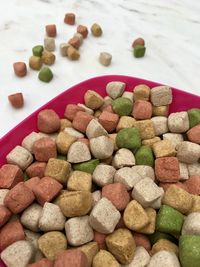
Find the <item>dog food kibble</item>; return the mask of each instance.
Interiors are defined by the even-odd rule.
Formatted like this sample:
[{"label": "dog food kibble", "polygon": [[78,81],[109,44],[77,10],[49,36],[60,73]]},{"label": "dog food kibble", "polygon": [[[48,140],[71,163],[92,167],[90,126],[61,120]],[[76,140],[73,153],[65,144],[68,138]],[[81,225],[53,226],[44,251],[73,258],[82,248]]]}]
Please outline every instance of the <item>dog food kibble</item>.
[{"label": "dog food kibble", "polygon": [[67,57],[68,53],[68,49],[70,45],[67,43],[61,43],[60,46],[60,52],[61,56],[66,57]]},{"label": "dog food kibble", "polygon": [[25,63],[23,62],[16,62],[13,64],[13,68],[16,76],[21,77],[22,77],[26,76],[27,72],[27,68]]},{"label": "dog food kibble", "polygon": [[56,37],[57,33],[56,26],[55,24],[50,24],[52,25],[46,25],[45,27],[46,33],[48,37]]},{"label": "dog food kibble", "polygon": [[80,25],[77,27],[77,33],[79,33],[84,37],[82,38],[86,38],[88,34],[88,30],[86,26]]},{"label": "dog food kibble", "polygon": [[42,66],[42,59],[40,57],[36,56],[31,56],[29,59],[29,67],[34,70],[40,70]]},{"label": "dog food kibble", "polygon": [[134,48],[138,45],[144,46],[145,44],[145,42],[143,38],[138,38],[134,40],[132,44],[133,49]]},{"label": "dog food kibble", "polygon": [[138,45],[140,44],[136,45],[135,44],[134,51],[134,55],[137,59],[138,58],[144,57],[146,51],[146,47],[142,45]]},{"label": "dog food kibble", "polygon": [[79,49],[80,45],[81,45],[80,40],[78,37],[75,37],[71,38],[68,42],[68,44],[72,46],[76,49]]},{"label": "dog food kibble", "polygon": [[[168,86],[157,86],[151,89],[145,84],[134,85],[126,91],[126,83],[118,80],[108,82],[104,89],[108,96],[102,96],[92,88],[84,92],[83,103],[67,103],[63,110],[63,117],[59,117],[53,109],[45,109],[38,112],[36,121],[37,130],[32,131],[22,138],[21,144],[11,149],[6,158],[7,163],[0,167],[0,247],[2,261],[9,267],[120,267],[200,267],[200,261],[200,136],[200,109],[196,108],[172,113],[168,115],[172,101],[172,89]],[[35,46],[31,60],[39,60],[46,64],[53,64],[55,56],[41,46]],[[78,60],[79,54],[73,43],[60,45],[61,55]],[[80,43],[86,35],[85,27],[80,26],[81,33],[76,33],[72,40]],[[43,71],[42,80],[49,81],[48,71]],[[74,24],[73,18],[66,14],[66,23]],[[145,45],[136,39],[134,49]],[[93,24],[93,35],[98,30]]]},{"label": "dog food kibble", "polygon": [[46,50],[44,50],[42,54],[42,55],[41,59],[43,63],[47,65],[51,65],[54,64],[56,58],[54,54],[53,53]]},{"label": "dog food kibble", "polygon": [[98,37],[102,35],[102,30],[99,24],[95,23],[94,23],[91,28],[91,30],[92,34],[96,37]]},{"label": "dog food kibble", "polygon": [[34,46],[32,49],[32,52],[34,56],[39,57],[43,56],[42,55],[42,51],[43,53],[44,47],[41,45],[36,45],[38,46]]},{"label": "dog food kibble", "polygon": [[101,52],[99,56],[99,61],[101,64],[105,66],[109,66],[111,64],[112,56],[110,53],[106,52]]},{"label": "dog food kibble", "polygon": [[80,58],[80,54],[77,49],[76,49],[72,46],[70,45],[67,50],[67,57],[71,60],[78,60]]},{"label": "dog food kibble", "polygon": [[21,93],[16,93],[11,95],[10,96],[9,94],[8,99],[11,105],[15,108],[19,108],[23,107],[24,103],[23,94]]},{"label": "dog food kibble", "polygon": [[66,13],[64,19],[64,21],[66,24],[73,25],[75,24],[75,14],[73,13]]},{"label": "dog food kibble", "polygon": [[55,39],[51,37],[45,37],[44,40],[44,47],[46,50],[51,52],[55,50]]},{"label": "dog food kibble", "polygon": [[40,71],[38,76],[39,80],[43,81],[44,82],[50,82],[53,78],[53,74],[51,70],[49,70],[51,69],[47,67],[43,67]]}]

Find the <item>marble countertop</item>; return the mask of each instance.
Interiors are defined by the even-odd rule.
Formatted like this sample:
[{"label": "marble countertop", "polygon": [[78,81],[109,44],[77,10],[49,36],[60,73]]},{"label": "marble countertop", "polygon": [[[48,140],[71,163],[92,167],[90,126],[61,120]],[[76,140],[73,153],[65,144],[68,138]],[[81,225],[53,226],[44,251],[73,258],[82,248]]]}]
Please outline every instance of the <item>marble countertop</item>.
[{"label": "marble countertop", "polygon": [[[55,96],[75,84],[86,79],[96,76],[108,74],[121,74],[144,78],[173,86],[200,95],[200,41],[199,37],[200,33],[200,1],[180,0],[171,0],[167,1],[159,0],[109,0],[105,1],[99,0],[10,0],[1,2],[0,17],[0,30],[1,36],[0,49],[0,138],[28,115]],[[58,35],[56,39],[56,63],[51,67],[55,78],[48,84],[42,83],[37,78],[38,73],[30,69],[26,78],[17,78],[13,73],[12,63],[16,61],[23,61],[27,63],[33,46],[39,44],[43,44],[45,24],[57,24]],[[97,38],[89,35],[80,49],[81,57],[79,61],[73,62],[59,56],[59,44],[70,39],[76,30],[76,26],[71,26],[64,24],[63,19],[66,12],[74,12],[77,16],[77,24],[82,24],[90,27],[95,21],[103,27],[103,37]],[[132,54],[131,44],[133,40],[140,36],[145,38],[147,50],[145,58],[135,59]],[[16,92],[23,92],[25,100],[25,105],[23,109],[15,110],[8,103],[7,96]],[[112,64],[108,67],[101,66],[98,61],[98,54],[103,51],[110,52],[113,57]]]}]

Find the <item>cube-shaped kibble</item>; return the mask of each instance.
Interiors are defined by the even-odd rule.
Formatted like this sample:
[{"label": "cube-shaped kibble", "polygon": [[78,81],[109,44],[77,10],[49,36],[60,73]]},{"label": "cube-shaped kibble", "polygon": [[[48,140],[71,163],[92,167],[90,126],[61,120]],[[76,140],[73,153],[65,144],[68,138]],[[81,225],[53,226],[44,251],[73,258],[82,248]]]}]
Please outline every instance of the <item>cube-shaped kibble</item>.
[{"label": "cube-shaped kibble", "polygon": [[21,169],[18,166],[10,164],[4,164],[0,169],[0,188],[7,189],[9,189],[13,187],[18,184],[18,183],[23,181],[23,173]]},{"label": "cube-shaped kibble", "polygon": [[174,147],[171,142],[172,141],[166,140],[162,140],[160,141],[159,141],[153,144],[153,146],[152,146],[154,154],[156,158],[164,157],[168,157],[172,156],[171,157],[176,155],[176,151]]},{"label": "cube-shaped kibble", "polygon": [[11,221],[9,222],[1,228],[0,237],[0,250],[3,251],[6,247],[10,246],[13,243],[20,240],[24,240],[25,238],[25,236],[23,228],[19,220],[14,220],[16,221]]},{"label": "cube-shaped kibble", "polygon": [[22,211],[27,207],[34,201],[35,197],[32,191],[27,186],[26,187],[24,182],[21,182],[19,183],[9,191],[5,198],[4,203],[14,214],[20,213]]},{"label": "cube-shaped kibble", "polygon": [[82,217],[77,217],[69,219],[65,224],[65,228],[67,239],[70,245],[75,246],[79,246],[87,243],[93,240],[94,236],[93,230],[90,225],[89,222],[89,216],[80,216]]},{"label": "cube-shaped kibble", "polygon": [[132,169],[135,172],[141,176],[141,178],[145,178],[148,177],[152,179],[154,182],[155,178],[155,174],[154,170],[151,166],[141,165],[135,165],[137,166],[133,166]]},{"label": "cube-shaped kibble", "polygon": [[78,37],[72,37],[68,42],[68,44],[72,46],[76,49],[79,49],[80,45],[81,45],[80,40]]},{"label": "cube-shaped kibble", "polygon": [[46,33],[48,37],[56,37],[57,32],[56,27],[56,25],[54,24],[49,24],[51,25],[46,25],[45,27]]},{"label": "cube-shaped kibble", "polygon": [[156,230],[161,232],[166,233],[173,235],[179,235],[181,231],[184,220],[184,217],[182,213],[171,207],[166,205],[162,205],[157,215],[156,222]]},{"label": "cube-shaped kibble", "polygon": [[182,229],[182,235],[200,235],[200,213],[198,212],[192,212],[194,213],[190,213],[185,219]]},{"label": "cube-shaped kibble", "polygon": [[161,135],[168,132],[168,126],[167,122],[168,122],[167,118],[163,116],[157,116],[155,117],[154,117],[151,119],[153,123],[154,127],[155,135]]},{"label": "cube-shaped kibble", "polygon": [[36,56],[31,56],[29,59],[29,67],[34,70],[40,70],[42,66],[42,59],[40,57]]},{"label": "cube-shaped kibble", "polygon": [[137,152],[135,153],[136,165],[145,165],[153,167],[154,165],[154,158],[152,150],[149,146],[141,146],[137,151]]},{"label": "cube-shaped kibble", "polygon": [[134,47],[134,51],[132,52],[134,52],[134,56],[137,58],[145,57],[144,56],[146,51],[146,47],[142,45],[137,45]]},{"label": "cube-shaped kibble", "polygon": [[122,129],[131,128],[135,127],[134,126],[135,119],[129,116],[122,116],[122,118],[121,116],[117,125],[116,130],[117,132],[121,130]]},{"label": "cube-shaped kibble", "polygon": [[86,134],[89,139],[104,135],[107,136],[108,134],[107,132],[103,127],[96,119],[92,119],[88,125],[86,130]]},{"label": "cube-shaped kibble", "polygon": [[40,230],[38,226],[39,219],[41,215],[42,211],[42,207],[36,203],[31,204],[29,207],[24,210],[21,216],[21,223],[28,229],[34,232],[39,232]]},{"label": "cube-shaped kibble", "polygon": [[94,138],[90,139],[90,148],[91,152],[95,158],[100,159],[106,159],[113,155],[114,148],[114,144],[112,140],[109,137],[105,136],[101,136]]},{"label": "cube-shaped kibble", "polygon": [[133,168],[129,167],[123,167],[116,171],[114,175],[114,183],[120,183],[124,184],[127,189],[127,190],[131,190],[137,182],[141,180],[143,178],[138,173],[133,170],[134,166]]},{"label": "cube-shaped kibble", "polygon": [[121,130],[117,133],[116,142],[116,143],[119,148],[136,149],[140,147],[141,145],[141,139],[139,131],[137,128],[126,128]]},{"label": "cube-shaped kibble", "polygon": [[71,165],[69,162],[62,160],[58,159],[50,158],[47,164],[45,171],[45,176],[54,178],[55,179],[59,182],[63,184],[66,184],[68,178],[70,174],[71,169]]},{"label": "cube-shaped kibble", "polygon": [[33,146],[35,142],[41,138],[40,134],[35,132],[32,132],[26,136],[23,140],[22,143],[22,147],[23,147],[29,151],[31,153],[33,153]]},{"label": "cube-shaped kibble", "polygon": [[56,140],[56,144],[58,152],[62,154],[67,154],[68,150],[72,143],[74,143],[77,139],[77,138],[65,132],[60,132],[57,137]]},{"label": "cube-shaped kibble", "polygon": [[49,202],[58,195],[62,188],[62,186],[59,182],[54,179],[50,177],[45,177],[40,180],[40,181],[33,189],[33,191],[39,204],[44,205],[45,202]]},{"label": "cube-shaped kibble", "polygon": [[133,97],[135,101],[140,100],[148,101],[150,97],[150,90],[149,86],[148,86],[144,84],[140,84],[136,86],[135,86],[133,90]]},{"label": "cube-shaped kibble", "polygon": [[162,193],[159,187],[154,182],[151,178],[148,177],[143,179],[137,183],[136,184],[133,189],[132,194],[133,199],[137,200],[143,207],[150,207],[152,203],[162,195]]},{"label": "cube-shaped kibble", "polygon": [[119,120],[119,116],[117,114],[111,113],[107,111],[103,111],[99,117],[99,121],[102,126],[110,133],[114,131],[116,128]]},{"label": "cube-shaped kibble", "polygon": [[131,150],[129,150],[125,148],[122,148],[118,150],[114,156],[112,161],[112,165],[117,169],[128,166],[129,167],[135,165],[135,159],[134,155]]},{"label": "cube-shaped kibble", "polygon": [[155,133],[153,123],[151,120],[139,120],[141,121],[137,121],[134,123],[134,127],[138,129],[140,134],[141,139],[143,140],[153,138],[155,137]]},{"label": "cube-shaped kibble", "polygon": [[55,39],[51,37],[45,37],[44,40],[44,46],[47,51],[51,51],[50,52],[55,50]]},{"label": "cube-shaped kibble", "polygon": [[30,152],[26,149],[21,146],[17,146],[13,149],[12,149],[6,157],[8,163],[11,164],[17,165],[23,170],[25,169],[32,163],[33,159],[33,158]]},{"label": "cube-shaped kibble", "polygon": [[134,104],[132,114],[135,119],[140,120],[150,119],[152,115],[152,104],[150,102],[142,100],[137,100]]},{"label": "cube-shaped kibble", "polygon": [[85,143],[78,141],[76,142],[74,142],[70,147],[67,154],[67,160],[71,163],[79,163],[83,162],[88,161],[92,158],[91,157],[90,151],[88,147]]},{"label": "cube-shaped kibble", "polygon": [[151,89],[151,101],[154,106],[160,106],[167,105],[171,104],[172,100],[172,91],[170,87],[168,86],[158,86]]},{"label": "cube-shaped kibble", "polygon": [[90,214],[89,222],[93,229],[101,233],[106,233],[104,234],[112,233],[115,228],[115,227],[119,221],[121,216],[119,212],[115,207],[109,200],[105,198],[101,198],[101,200],[95,205]]},{"label": "cube-shaped kibble", "polygon": [[41,45],[37,45],[33,47],[32,50],[34,56],[41,57],[42,55],[42,51],[43,53],[44,47]]},{"label": "cube-shaped kibble", "polygon": [[93,116],[87,113],[82,111],[78,111],[75,116],[72,123],[72,126],[77,130],[84,133],[86,132],[86,129],[89,123],[93,118]]},{"label": "cube-shaped kibble", "polygon": [[148,267],[158,267],[163,266],[176,267],[180,267],[180,264],[178,258],[174,252],[167,251],[165,250],[161,250],[152,256],[148,265]]},{"label": "cube-shaped kibble", "polygon": [[56,158],[57,156],[56,144],[55,141],[48,137],[43,137],[34,143],[33,150],[35,157],[37,161],[42,161],[46,162],[51,158]]},{"label": "cube-shaped kibble", "polygon": [[127,229],[125,229],[121,228],[116,230],[111,234],[106,237],[106,244],[109,250],[121,264],[130,264],[133,259],[136,246],[135,243],[132,233]]},{"label": "cube-shaped kibble", "polygon": [[171,185],[166,191],[163,198],[163,204],[170,206],[174,208],[184,214],[189,212],[192,207],[193,200],[192,195],[187,192],[184,190],[174,185]]},{"label": "cube-shaped kibble", "polygon": [[109,82],[106,86],[106,92],[108,95],[109,96],[113,99],[115,99],[121,96],[122,96],[123,93],[125,89],[126,85],[124,82],[116,81],[111,81],[113,82]]},{"label": "cube-shaped kibble", "polygon": [[99,164],[95,169],[92,176],[94,182],[98,185],[102,187],[108,184],[112,184],[113,182],[113,178],[116,171],[115,168],[109,165],[103,164]]},{"label": "cube-shaped kibble", "polygon": [[55,230],[61,231],[63,230],[65,225],[66,219],[65,217],[58,206],[52,203],[46,202],[44,205],[42,210],[41,213],[38,224],[40,230],[47,232],[48,231],[57,231]]},{"label": "cube-shaped kibble", "polygon": [[44,109],[38,113],[37,124],[38,130],[45,133],[52,133],[58,131],[60,127],[60,119],[56,112],[54,110],[50,109]]},{"label": "cube-shaped kibble", "polygon": [[79,59],[80,58],[80,54],[77,49],[70,45],[67,50],[67,56],[70,60],[74,61]]},{"label": "cube-shaped kibble", "polygon": [[89,173],[84,172],[80,171],[73,171],[70,175],[68,180],[67,183],[67,189],[71,191],[83,191],[81,190],[91,191],[92,187],[92,175]]},{"label": "cube-shaped kibble", "polygon": [[42,54],[41,61],[45,64],[51,66],[49,65],[53,65],[56,59],[55,55],[53,53],[46,50],[44,50]]},{"label": "cube-shaped kibble", "polygon": [[106,52],[101,52],[99,56],[99,61],[101,64],[105,66],[109,66],[111,64],[112,56],[110,53]]},{"label": "cube-shaped kibble", "polygon": [[200,245],[200,236],[198,235],[182,235],[179,240],[179,255],[180,261],[183,267],[199,267],[200,257],[200,249],[199,251]]},{"label": "cube-shaped kibble", "polygon": [[200,145],[187,141],[184,141],[178,146],[177,157],[179,160],[179,161],[190,164],[195,163],[197,162],[200,157]]},{"label": "cube-shaped kibble", "polygon": [[177,158],[175,157],[166,157],[162,158],[159,158],[155,160],[155,173],[158,180],[162,182],[177,182],[180,178],[180,171],[179,162]]},{"label": "cube-shaped kibble", "polygon": [[151,250],[151,244],[149,238],[144,234],[139,233],[135,232],[134,235],[134,239],[137,247],[140,246],[144,247],[148,252]]},{"label": "cube-shaped kibble", "polygon": [[189,120],[188,113],[185,111],[181,112],[171,113],[168,118],[168,125],[170,132],[175,133],[182,133],[186,132],[189,128]]},{"label": "cube-shaped kibble", "polygon": [[60,133],[62,130],[63,132],[65,128],[73,126],[72,125],[72,124],[70,120],[63,118],[64,119],[60,119]]},{"label": "cube-shaped kibble", "polygon": [[7,224],[7,222],[10,218],[12,214],[9,210],[9,209],[4,206],[5,205],[0,205],[0,229],[6,222]]},{"label": "cube-shaped kibble", "polygon": [[44,172],[46,167],[46,163],[44,162],[35,162],[31,164],[26,170],[27,175],[31,178],[32,177],[37,177],[41,178],[44,177]]},{"label": "cube-shaped kibble", "polygon": [[54,267],[59,267],[63,265],[63,263],[65,267],[88,267],[88,261],[86,256],[85,253],[77,249],[69,249],[65,251],[64,251],[58,255],[57,259],[55,260]]}]

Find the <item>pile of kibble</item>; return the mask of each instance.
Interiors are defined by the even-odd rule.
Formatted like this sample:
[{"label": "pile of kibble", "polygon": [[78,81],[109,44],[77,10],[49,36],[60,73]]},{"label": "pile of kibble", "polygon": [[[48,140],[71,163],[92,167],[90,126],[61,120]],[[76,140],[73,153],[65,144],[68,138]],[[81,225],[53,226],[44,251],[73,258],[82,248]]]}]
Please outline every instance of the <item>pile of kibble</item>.
[{"label": "pile of kibble", "polygon": [[151,89],[146,85],[136,85],[132,92],[125,91],[126,84],[119,81],[108,82],[106,88],[107,96],[103,97],[93,90],[88,90],[84,96],[84,104],[68,104],[61,119],[52,108],[38,112],[37,123],[38,132],[32,132],[23,139],[22,143],[14,148],[7,156],[7,163],[0,168],[0,243],[1,258],[8,267],[133,267],[200,267],[200,109],[196,108],[185,111],[168,114],[169,106],[172,102],[172,89],[167,86],[158,86]]}]

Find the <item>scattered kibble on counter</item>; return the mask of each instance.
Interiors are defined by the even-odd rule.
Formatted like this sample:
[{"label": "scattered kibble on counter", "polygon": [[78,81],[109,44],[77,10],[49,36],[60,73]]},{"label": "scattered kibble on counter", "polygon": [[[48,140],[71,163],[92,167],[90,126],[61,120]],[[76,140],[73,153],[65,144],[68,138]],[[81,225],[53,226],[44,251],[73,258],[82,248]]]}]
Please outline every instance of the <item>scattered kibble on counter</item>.
[{"label": "scattered kibble on counter", "polygon": [[56,25],[54,24],[50,24],[52,25],[46,25],[45,27],[46,33],[48,37],[56,37],[57,33]]},{"label": "scattered kibble on counter", "polygon": [[16,76],[21,77],[22,77],[26,76],[27,72],[27,68],[25,63],[23,62],[15,62],[13,65],[14,72]]},{"label": "scattered kibble on counter", "polygon": [[111,64],[112,56],[110,53],[106,52],[101,52],[99,56],[99,61],[101,64],[105,66],[109,66]]},{"label": "scattered kibble on counter", "polygon": [[53,78],[53,74],[51,70],[49,70],[51,69],[47,67],[43,67],[40,71],[38,75],[39,80],[43,81],[44,82],[50,82]]},{"label": "scattered kibble on counter", "polygon": [[64,21],[66,24],[73,25],[75,24],[75,18],[76,18],[74,13],[66,13],[64,19]]},{"label": "scattered kibble on counter", "polygon": [[88,31],[87,27],[83,25],[79,25],[77,28],[77,33],[79,33],[84,37],[82,38],[86,38],[88,35]]},{"label": "scattered kibble on counter", "polygon": [[21,93],[16,93],[11,95],[10,96],[9,94],[8,99],[11,105],[15,108],[19,108],[23,107],[24,103],[23,94]]},{"label": "scattered kibble on counter", "polygon": [[91,31],[94,36],[97,37],[101,36],[103,32],[102,29],[99,24],[95,23],[94,23],[91,28]]}]

